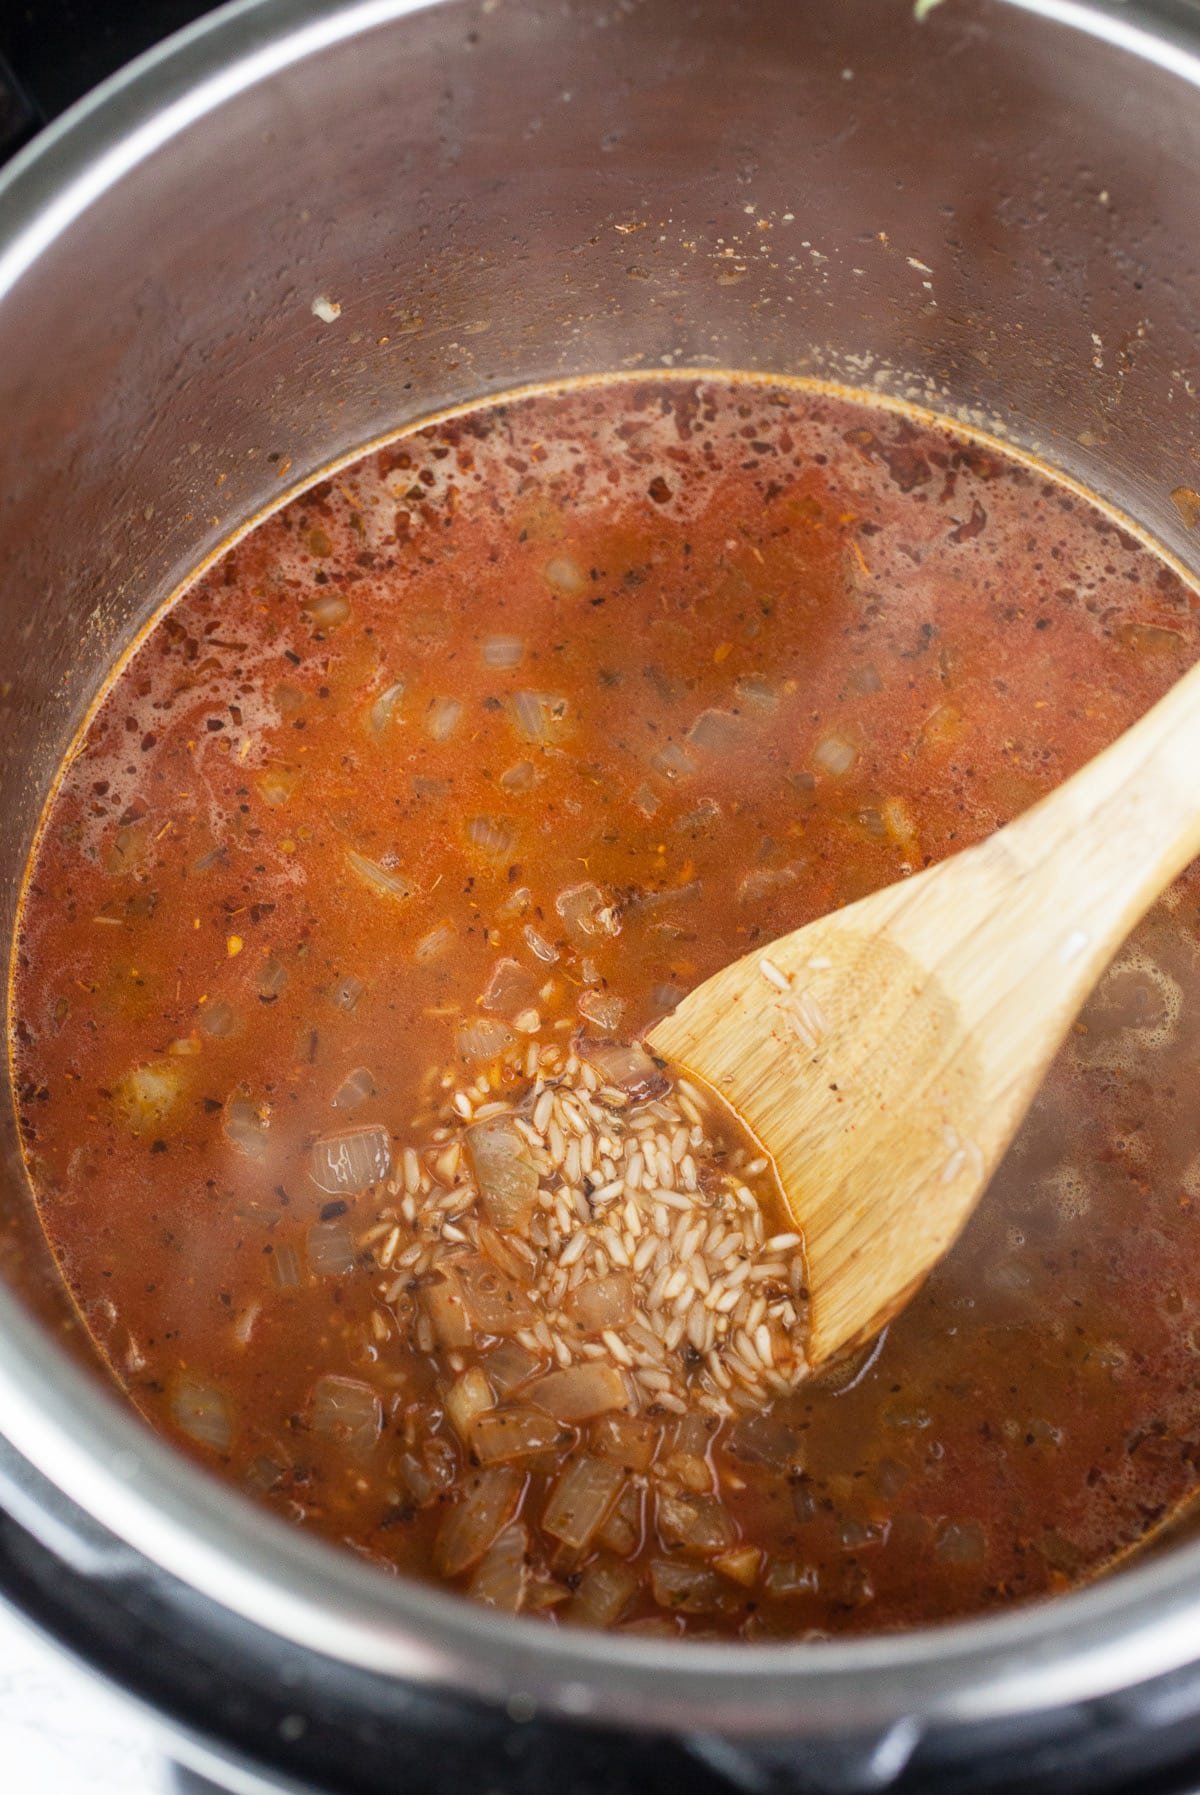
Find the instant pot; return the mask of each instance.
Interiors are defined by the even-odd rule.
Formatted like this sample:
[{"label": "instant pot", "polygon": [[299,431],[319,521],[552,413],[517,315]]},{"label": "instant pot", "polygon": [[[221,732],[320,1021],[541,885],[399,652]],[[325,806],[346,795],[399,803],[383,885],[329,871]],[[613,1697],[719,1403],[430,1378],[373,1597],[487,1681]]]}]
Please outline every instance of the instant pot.
[{"label": "instant pot", "polygon": [[[1200,338],[1200,5],[1181,0],[242,0],[190,24],[38,132],[37,104],[56,79],[19,66],[38,8],[31,0],[10,34],[17,79],[0,81],[0,134],[29,140],[0,175],[0,919],[9,940],[22,868],[53,774],[108,666],[156,606],[235,533],[339,458],[428,413],[533,382],[608,371],[737,369],[822,378],[917,402],[1035,452],[1113,503],[1200,573]],[[186,1771],[231,1791],[600,1793],[686,1782],[699,1795],[722,1791],[1200,1790],[1200,1549],[1185,1529],[1092,1588],[984,1620],[876,1639],[748,1647],[557,1631],[386,1576],[265,1514],[175,1454],[114,1395],[36,1226],[7,1100],[0,1134],[0,1591],[47,1631],[164,1718]],[[40,40],[45,68],[77,68],[82,24],[62,47]]]}]

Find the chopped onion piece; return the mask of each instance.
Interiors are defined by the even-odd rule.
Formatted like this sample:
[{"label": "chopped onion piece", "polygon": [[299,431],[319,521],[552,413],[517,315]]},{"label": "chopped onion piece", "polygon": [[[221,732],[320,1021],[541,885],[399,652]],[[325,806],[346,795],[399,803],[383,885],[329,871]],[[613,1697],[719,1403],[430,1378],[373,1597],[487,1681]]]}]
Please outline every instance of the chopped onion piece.
[{"label": "chopped onion piece", "polygon": [[491,1466],[467,1481],[463,1494],[447,1514],[438,1535],[434,1554],[437,1567],[444,1576],[455,1577],[480,1559],[515,1514],[524,1486],[524,1474],[509,1466]]},{"label": "chopped onion piece", "polygon": [[705,797],[692,810],[675,818],[673,828],[676,833],[684,833],[696,834],[711,828],[721,815],[721,807],[715,800]]},{"label": "chopped onion piece", "polygon": [[570,1443],[572,1436],[570,1430],[550,1416],[535,1409],[511,1407],[494,1409],[479,1416],[474,1425],[470,1442],[481,1464],[506,1462],[562,1447]]},{"label": "chopped onion piece", "polygon": [[538,959],[548,964],[556,963],[561,957],[558,948],[530,924],[526,924],[523,930],[523,936],[528,946]]},{"label": "chopped onion piece", "polygon": [[366,720],[368,732],[376,742],[381,742],[398,711],[406,688],[406,683],[402,678],[388,686],[375,700],[368,711]]},{"label": "chopped onion piece", "polygon": [[511,1029],[494,1017],[472,1017],[461,1022],[456,1029],[456,1047],[460,1055],[469,1060],[482,1061],[492,1059],[511,1043],[514,1038]]},{"label": "chopped onion piece", "polygon": [[707,709],[701,713],[689,731],[686,739],[693,746],[705,752],[719,756],[727,755],[737,746],[742,736],[742,726],[739,719],[730,712],[718,709]]},{"label": "chopped onion piece", "polygon": [[598,1360],[550,1373],[530,1389],[529,1398],[559,1420],[572,1423],[587,1420],[606,1412],[626,1408],[629,1398],[621,1373],[614,1365]]},{"label": "chopped onion piece", "polygon": [[634,806],[648,818],[653,818],[661,807],[661,800],[649,785],[643,782],[634,795],[633,800]]},{"label": "chopped onion piece", "polygon": [[631,1567],[617,1559],[600,1558],[584,1572],[565,1617],[570,1623],[600,1628],[610,1627],[620,1620],[638,1587],[639,1579]]},{"label": "chopped onion piece", "polygon": [[308,1230],[306,1247],[309,1264],[313,1271],[321,1276],[343,1275],[353,1270],[356,1263],[356,1253],[348,1226],[343,1222],[317,1223]]},{"label": "chopped onion piece", "polygon": [[350,849],[346,849],[346,859],[352,870],[373,890],[382,895],[402,900],[412,897],[416,889],[415,883],[398,870],[386,869],[374,861]]},{"label": "chopped onion piece", "polygon": [[507,1339],[488,1355],[484,1363],[489,1382],[500,1397],[507,1398],[527,1382],[542,1366],[543,1362],[513,1339]]},{"label": "chopped onion piece", "polygon": [[786,1472],[796,1464],[800,1438],[794,1429],[780,1418],[768,1412],[759,1412],[741,1417],[734,1425],[725,1443],[724,1450],[741,1463],[765,1466],[775,1471]]},{"label": "chopped onion piece", "polygon": [[493,1336],[505,1336],[531,1327],[538,1320],[527,1290],[515,1280],[505,1276],[493,1262],[482,1256],[471,1256],[453,1261],[462,1295],[462,1302],[467,1319],[474,1328]]},{"label": "chopped onion piece", "polygon": [[528,1006],[536,995],[536,986],[529,971],[512,958],[502,958],[496,965],[479,1001],[483,1008],[511,1016],[517,1011]]},{"label": "chopped onion piece", "polygon": [[319,1139],[312,1147],[309,1162],[309,1175],[320,1189],[334,1195],[352,1194],[384,1180],[391,1169],[390,1139],[387,1130],[380,1124],[371,1124]]},{"label": "chopped onion piece", "polygon": [[517,1522],[504,1529],[491,1546],[478,1565],[468,1587],[468,1593],[475,1600],[509,1613],[518,1613],[523,1605],[530,1577],[528,1537],[524,1526]]},{"label": "chopped onion piece", "polygon": [[813,753],[814,762],[832,777],[842,776],[852,768],[857,758],[857,750],[852,742],[836,734],[824,737],[818,744]]},{"label": "chopped onion piece", "polygon": [[623,999],[612,994],[588,989],[581,993],[577,1002],[578,1013],[587,1020],[607,1031],[615,1030],[619,1025],[625,1009],[625,1003]]},{"label": "chopped onion piece", "polygon": [[687,993],[683,988],[675,984],[665,983],[653,986],[651,993],[651,1002],[656,1012],[669,1012],[674,1010]]},{"label": "chopped onion piece", "polygon": [[473,1331],[466,1312],[461,1285],[453,1266],[443,1265],[441,1278],[425,1287],[422,1293],[422,1300],[438,1344],[450,1350],[466,1348],[473,1343]]},{"label": "chopped onion piece", "polygon": [[171,1393],[171,1414],[175,1422],[189,1438],[220,1453],[229,1451],[233,1436],[232,1416],[228,1401],[216,1387],[186,1372],[178,1378]]},{"label": "chopped onion piece", "polygon": [[254,1103],[245,1088],[241,1087],[228,1098],[225,1104],[222,1131],[226,1139],[240,1152],[249,1158],[260,1161],[265,1158],[268,1144],[269,1106]]},{"label": "chopped onion piece", "polygon": [[666,745],[651,757],[651,765],[669,779],[675,780],[689,776],[696,771],[697,763],[680,744],[672,742]]},{"label": "chopped onion piece", "polygon": [[200,1010],[200,1026],[204,1033],[213,1038],[226,1038],[235,1032],[238,1022],[237,1014],[231,1005],[222,1000],[215,1003],[203,1005]]},{"label": "chopped onion piece", "polygon": [[274,1281],[280,1288],[293,1288],[298,1286],[300,1281],[300,1270],[299,1259],[295,1249],[290,1243],[284,1242],[275,1245],[271,1256]]},{"label": "chopped onion piece", "polygon": [[740,677],[735,683],[735,692],[740,701],[747,709],[764,714],[771,714],[778,706],[778,694],[771,682],[761,675],[751,674]]},{"label": "chopped onion piece", "polygon": [[339,1086],[331,1099],[331,1106],[337,1109],[352,1110],[375,1094],[376,1086],[372,1073],[367,1067],[360,1066],[351,1071]]},{"label": "chopped onion piece", "polygon": [[552,558],[545,566],[544,577],[548,584],[558,592],[571,596],[577,595],[586,589],[587,581],[584,571],[576,561],[568,556],[559,555]]},{"label": "chopped onion piece", "polygon": [[310,1421],[314,1432],[337,1443],[355,1456],[366,1456],[375,1446],[382,1430],[383,1412],[379,1396],[371,1386],[359,1380],[337,1375],[324,1375],[316,1381],[310,1400]]},{"label": "chopped onion piece", "polygon": [[586,883],[563,890],[555,900],[555,907],[571,934],[585,945],[591,938],[603,935],[616,936],[620,931],[620,916],[610,897],[594,884]]},{"label": "chopped onion piece", "polygon": [[258,989],[260,1000],[266,1002],[274,1001],[286,987],[289,975],[287,969],[273,954],[269,954],[263,965],[260,975]]},{"label": "chopped onion piece", "polygon": [[542,1517],[543,1529],[569,1547],[581,1550],[589,1544],[628,1481],[622,1468],[608,1461],[581,1455],[569,1461],[552,1490]]},{"label": "chopped onion piece", "polygon": [[426,963],[440,956],[450,948],[456,937],[455,927],[448,921],[443,921],[420,938],[415,945],[414,958],[421,963]]},{"label": "chopped onion piece", "polygon": [[906,800],[898,797],[885,801],[881,808],[882,821],[892,842],[908,855],[915,858],[919,853],[919,838],[916,824]]},{"label": "chopped onion piece", "polygon": [[482,644],[482,658],[485,666],[496,669],[510,669],[519,665],[524,656],[526,646],[520,637],[509,635],[499,635],[485,638]]},{"label": "chopped onion piece", "polygon": [[711,1556],[729,1549],[735,1542],[733,1523],[719,1498],[710,1494],[694,1494],[678,1497],[659,1494],[656,1516],[658,1531],[664,1545],[705,1556]]},{"label": "chopped onion piece", "polygon": [[301,608],[303,613],[312,623],[317,630],[327,630],[335,628],[347,621],[351,614],[351,607],[345,596],[338,592],[323,591],[305,600]]},{"label": "chopped onion piece", "polygon": [[521,1282],[527,1281],[530,1275],[530,1265],[515,1249],[504,1236],[486,1222],[480,1222],[477,1227],[478,1242],[481,1249],[504,1274]]},{"label": "chopped onion piece", "polygon": [[527,1229],[537,1199],[538,1174],[528,1155],[527,1145],[512,1120],[506,1117],[495,1117],[472,1125],[465,1132],[464,1139],[473,1174],[489,1219],[497,1229]]},{"label": "chopped onion piece", "polygon": [[737,895],[740,902],[754,902],[770,896],[796,883],[803,867],[803,862],[797,862],[781,868],[757,867],[744,874],[738,884]]},{"label": "chopped onion piece", "polygon": [[432,739],[438,742],[446,741],[458,725],[464,708],[460,701],[450,696],[439,696],[431,700],[426,714],[425,727]]},{"label": "chopped onion piece", "polygon": [[260,794],[269,807],[278,808],[287,803],[293,793],[299,778],[299,770],[287,767],[274,767],[266,770],[258,776],[255,783]]},{"label": "chopped onion piece", "polygon": [[364,982],[352,973],[343,976],[333,988],[332,999],[337,1007],[347,1013],[351,1013],[355,1008],[366,988]]},{"label": "chopped onion piece", "polygon": [[794,1559],[777,1559],[770,1562],[765,1579],[765,1587],[772,1596],[797,1597],[814,1594],[820,1585],[816,1567]]},{"label": "chopped onion piece", "polygon": [[479,1417],[494,1408],[494,1398],[487,1378],[483,1370],[476,1366],[462,1373],[446,1393],[444,1403],[446,1414],[461,1439],[469,1446],[473,1424]]},{"label": "chopped onion piece", "polygon": [[453,1485],[458,1473],[458,1460],[453,1446],[449,1440],[438,1435],[424,1440],[419,1456],[414,1452],[404,1453],[398,1461],[398,1469],[407,1489],[419,1506],[427,1506]]},{"label": "chopped onion piece", "polygon": [[710,1569],[682,1559],[653,1561],[650,1566],[651,1591],[657,1604],[674,1612],[701,1613],[720,1608],[726,1599],[727,1586],[723,1586],[719,1577]]},{"label": "chopped onion piece", "polygon": [[742,1545],[731,1549],[719,1555],[714,1561],[715,1567],[726,1577],[748,1588],[753,1586],[758,1577],[763,1555],[759,1548],[752,1545]]},{"label": "chopped onion piece", "polygon": [[593,1422],[589,1435],[590,1450],[597,1456],[606,1458],[632,1472],[645,1473],[653,1462],[660,1438],[660,1428],[654,1421],[617,1412],[603,1414]]},{"label": "chopped onion piece", "polygon": [[632,1274],[618,1269],[601,1277],[585,1280],[569,1293],[563,1306],[567,1320],[583,1335],[597,1334],[608,1328],[621,1328],[631,1319],[633,1304]]},{"label": "chopped onion piece", "polygon": [[522,689],[514,693],[509,701],[509,711],[518,732],[523,739],[532,743],[544,743],[550,740],[554,729],[565,720],[569,704],[565,697],[548,693],[540,693]]},{"label": "chopped onion piece", "polygon": [[525,792],[532,788],[535,780],[535,764],[529,760],[521,760],[508,768],[500,775],[498,783],[505,792]]},{"label": "chopped onion piece", "polygon": [[167,1117],[179,1093],[180,1077],[178,1070],[169,1064],[150,1064],[133,1068],[121,1081],[116,1090],[116,1100],[124,1119],[136,1130],[161,1124]]},{"label": "chopped onion piece", "polygon": [[501,859],[508,855],[515,841],[515,831],[508,819],[491,815],[477,815],[466,819],[464,831],[469,842],[490,858]]},{"label": "chopped onion piece", "polygon": [[603,1083],[624,1091],[634,1104],[660,1098],[669,1088],[667,1079],[651,1054],[641,1044],[607,1040],[581,1039],[577,1047],[578,1055],[599,1073]]}]

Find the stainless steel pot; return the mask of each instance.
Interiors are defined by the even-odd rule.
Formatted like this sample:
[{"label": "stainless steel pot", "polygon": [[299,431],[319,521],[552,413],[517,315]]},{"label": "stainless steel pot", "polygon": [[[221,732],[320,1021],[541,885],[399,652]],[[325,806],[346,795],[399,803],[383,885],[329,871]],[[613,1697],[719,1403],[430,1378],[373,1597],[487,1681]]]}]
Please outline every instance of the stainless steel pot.
[{"label": "stainless steel pot", "polygon": [[[159,602],[232,534],[322,468],[411,419],[517,385],[606,370],[727,367],[819,376],[917,400],[1034,449],[1123,508],[1193,567],[1200,557],[1169,494],[1199,483],[1200,11],[1188,0],[1088,5],[1079,0],[946,0],[919,23],[910,0],[243,0],[127,70],[36,142],[0,181],[0,774],[0,905],[10,934],[21,869],[53,771],[112,658]],[[797,1647],[729,1647],[549,1632],[383,1576],[286,1528],[179,1459],[113,1397],[74,1320],[33,1218],[6,1104],[0,1241],[0,1421],[19,1450],[93,1517],[220,1604],[334,1659],[574,1716],[725,1738],[873,1736],[881,1768],[900,1764],[926,1724],[962,1725],[1092,1699],[1200,1659],[1200,1546],[1183,1546],[1086,1591],[1000,1618],[893,1638]]]}]

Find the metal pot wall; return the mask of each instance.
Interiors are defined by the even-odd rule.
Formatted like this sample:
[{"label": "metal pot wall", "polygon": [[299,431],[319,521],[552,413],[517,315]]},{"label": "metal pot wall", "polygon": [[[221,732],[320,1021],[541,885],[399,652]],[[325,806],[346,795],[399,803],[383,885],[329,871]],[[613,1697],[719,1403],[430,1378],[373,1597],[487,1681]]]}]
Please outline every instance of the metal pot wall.
[{"label": "metal pot wall", "polygon": [[[0,911],[10,934],[21,870],[54,769],[113,658],[160,601],[233,534],[329,464],[416,417],[534,381],[628,368],[735,368],[817,376],[912,399],[1035,450],[1119,506],[1193,567],[1200,557],[1169,494],[1196,481],[1200,203],[1200,16],[1188,0],[1136,5],[1050,0],[947,0],[918,23],[910,0],[243,0],[139,62],[36,141],[0,181],[0,801]],[[1200,1658],[1200,1548],[1183,1545],[1080,1593],[993,1620],[878,1640],[765,1649],[552,1633],[383,1576],[288,1529],[180,1460],[117,1401],[89,1353],[38,1231],[5,1104],[0,1221],[0,1425],[19,1451],[80,1509],[226,1611],[339,1665],[569,1718],[706,1737],[710,1756],[771,1740],[867,1739],[864,1776],[893,1775],[927,1729],[962,1730],[1098,1702]]]}]

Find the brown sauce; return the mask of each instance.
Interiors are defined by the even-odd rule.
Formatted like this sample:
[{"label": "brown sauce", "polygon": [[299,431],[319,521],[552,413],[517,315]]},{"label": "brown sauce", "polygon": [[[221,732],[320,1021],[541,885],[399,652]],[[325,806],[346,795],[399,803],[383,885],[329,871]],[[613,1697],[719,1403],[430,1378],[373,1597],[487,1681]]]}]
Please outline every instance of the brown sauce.
[{"label": "brown sauce", "polygon": [[[1046,1595],[1087,1577],[1156,1527],[1195,1489],[1200,1341],[1198,879],[1190,871],[1148,918],[1087,1009],[967,1234],[870,1354],[787,1393],[718,1382],[685,1334],[676,1345],[687,1383],[640,1387],[619,1407],[604,1368],[635,1374],[576,1317],[602,1408],[540,1408],[532,1386],[562,1367],[521,1305],[534,1273],[487,1204],[441,1212],[523,1321],[454,1332],[413,1220],[471,1170],[464,1130],[491,1103],[530,1125],[542,1091],[582,1076],[599,1038],[629,1040],[731,957],[981,838],[1054,786],[1143,711],[1200,650],[1196,594],[1108,514],[1044,473],[954,430],[813,389],[721,380],[607,384],[498,403],[408,435],[313,488],[248,534],[162,615],[118,673],[63,771],[31,866],[15,963],[13,1045],[23,1142],[46,1230],[88,1325],[141,1413],[219,1475],[374,1562],[551,1618],[761,1639],[900,1628]],[[762,1209],[761,1240],[737,1243],[730,1262],[768,1261],[769,1357],[803,1324],[803,1286],[765,1246],[785,1226],[748,1142],[708,1114],[717,1157],[693,1183],[718,1224],[742,1187]],[[510,1229],[560,1228],[564,1160],[546,1170]],[[620,1250],[597,1236],[602,1312],[627,1339]],[[529,1433],[520,1456],[487,1457],[502,1426]],[[615,1084],[612,1114],[669,1101]],[[718,1366],[753,1311],[746,1304],[712,1346]],[[584,1221],[601,1186],[576,1169]]]}]

